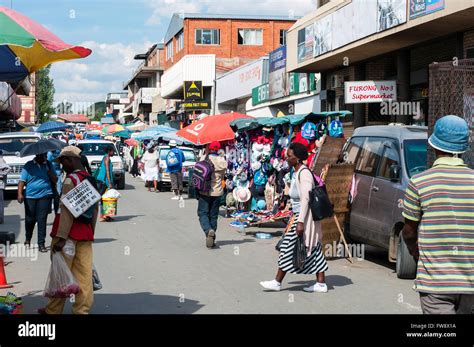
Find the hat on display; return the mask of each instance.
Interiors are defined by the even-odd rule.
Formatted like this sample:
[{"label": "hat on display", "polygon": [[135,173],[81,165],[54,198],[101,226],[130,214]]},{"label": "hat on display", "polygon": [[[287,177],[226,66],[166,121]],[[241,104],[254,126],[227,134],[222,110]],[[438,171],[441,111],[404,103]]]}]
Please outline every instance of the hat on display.
[{"label": "hat on display", "polygon": [[251,167],[254,172],[260,169],[262,164],[261,163],[260,161],[256,161],[252,163],[251,166]]},{"label": "hat on display", "polygon": [[169,146],[172,147],[176,147],[177,146],[177,142],[175,140],[171,140],[169,143]]},{"label": "hat on display", "polygon": [[260,210],[265,210],[266,208],[266,204],[265,200],[258,200],[257,205],[257,209]]},{"label": "hat on display", "polygon": [[227,179],[226,182],[226,187],[228,190],[232,190],[234,188],[234,184],[233,180],[229,179]]},{"label": "hat on display", "polygon": [[253,150],[257,152],[262,152],[264,148],[264,145],[260,143],[256,142],[255,142],[252,147]]},{"label": "hat on display", "polygon": [[339,138],[343,137],[343,128],[342,123],[338,120],[332,120],[329,126],[329,134],[330,136],[335,138]]},{"label": "hat on display", "polygon": [[469,147],[469,128],[467,122],[463,119],[454,115],[448,115],[441,118],[436,121],[433,134],[429,137],[428,141],[431,146],[436,149],[447,153],[460,154],[466,152]]},{"label": "hat on display", "polygon": [[263,170],[257,170],[254,175],[254,184],[257,185],[264,185],[266,184],[268,179],[266,175],[261,171]]},{"label": "hat on display", "polygon": [[244,203],[250,200],[251,196],[251,193],[249,189],[247,188],[241,187],[239,187],[233,190],[233,196],[236,201],[242,203]]},{"label": "hat on display", "polygon": [[226,205],[229,206],[234,206],[236,202],[236,198],[235,200],[233,193],[228,193],[226,196]]},{"label": "hat on display", "polygon": [[281,137],[278,142],[279,145],[283,147],[287,147],[289,144],[289,138],[287,137]]},{"label": "hat on display", "polygon": [[301,129],[301,136],[304,138],[308,140],[314,140],[316,137],[316,132],[317,128],[315,124],[311,122],[308,122],[304,123]]}]

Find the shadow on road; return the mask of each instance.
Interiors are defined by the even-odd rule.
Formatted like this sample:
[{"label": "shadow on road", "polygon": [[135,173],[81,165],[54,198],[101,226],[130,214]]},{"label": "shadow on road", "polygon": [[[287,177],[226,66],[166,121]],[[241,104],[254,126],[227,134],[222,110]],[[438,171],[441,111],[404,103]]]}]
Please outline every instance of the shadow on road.
[{"label": "shadow on road", "polygon": [[[247,239],[244,240],[236,240],[216,241],[217,246],[237,245],[240,244],[248,243],[252,243],[256,242],[255,240]],[[217,248],[219,248],[218,246]]]},{"label": "shadow on road", "polygon": [[[185,297],[181,297],[166,295],[157,295],[147,292],[124,294],[101,294],[97,291],[94,296],[94,304],[92,308],[91,314],[191,314],[196,312],[204,306],[197,301]],[[22,297],[24,309],[23,314],[33,314],[37,313],[38,308],[44,307],[48,301],[40,295],[29,295]],[[68,301],[63,312],[67,314],[71,314],[71,305]]]},{"label": "shadow on road", "polygon": [[127,221],[136,218],[140,217],[144,217],[146,215],[130,215],[128,216],[119,216],[113,217],[114,222]]},{"label": "shadow on road", "polygon": [[125,190],[134,190],[136,189],[135,186],[127,184],[125,184]]},{"label": "shadow on road", "polygon": [[118,239],[110,238],[98,238],[97,240],[97,237],[94,241],[94,243],[106,243],[115,241]]},{"label": "shadow on road", "polygon": [[[326,277],[326,282],[329,290],[332,290],[336,288],[334,287],[341,287],[353,284],[352,280],[351,279],[344,276],[338,275],[329,275],[327,276]],[[310,285],[314,284],[314,280],[309,280],[311,281],[296,281],[288,282],[289,285],[297,285],[283,290],[301,290],[309,285]]]},{"label": "shadow on road", "polygon": [[396,272],[396,265],[395,263],[391,263],[388,259],[388,254],[387,250],[367,245],[364,245],[364,260],[378,264],[392,270],[392,274]]}]

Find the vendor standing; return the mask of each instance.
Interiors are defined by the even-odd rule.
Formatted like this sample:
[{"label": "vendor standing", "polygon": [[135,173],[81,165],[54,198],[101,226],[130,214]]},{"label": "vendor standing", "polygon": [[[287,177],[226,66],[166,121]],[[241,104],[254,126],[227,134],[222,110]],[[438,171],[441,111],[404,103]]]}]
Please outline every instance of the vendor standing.
[{"label": "vendor standing", "polygon": [[[287,152],[287,162],[294,170],[289,193],[291,200],[293,211],[293,215],[282,243],[278,261],[278,270],[274,280],[259,282],[264,289],[272,291],[280,291],[281,287],[281,283],[287,272],[299,274],[311,274],[316,275],[316,284],[303,289],[307,292],[317,292],[324,293],[328,290],[325,281],[325,273],[328,269],[327,263],[323,254],[321,240],[322,236],[321,221],[313,221],[311,210],[309,206],[309,193],[314,187],[315,183],[315,179],[312,172],[303,162],[308,159],[308,155],[307,148],[300,143],[292,143]],[[293,253],[299,236],[303,236],[306,248],[308,252],[302,269],[296,269],[293,263]]]},{"label": "vendor standing", "polygon": [[47,159],[46,153],[37,155],[34,159],[26,163],[22,170],[18,190],[18,194],[17,199],[20,204],[25,203],[25,224],[26,238],[25,245],[30,246],[34,228],[37,223],[38,227],[38,243],[40,252],[48,252],[45,246],[47,218],[51,210],[52,201],[57,181],[57,177]]}]

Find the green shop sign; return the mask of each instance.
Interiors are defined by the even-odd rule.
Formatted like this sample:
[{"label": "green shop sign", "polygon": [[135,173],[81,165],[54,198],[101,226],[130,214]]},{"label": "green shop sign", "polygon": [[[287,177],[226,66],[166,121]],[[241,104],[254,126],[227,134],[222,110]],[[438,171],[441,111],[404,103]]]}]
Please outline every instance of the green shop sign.
[{"label": "green shop sign", "polygon": [[252,89],[252,105],[254,106],[268,101],[269,99],[269,85],[268,83]]},{"label": "green shop sign", "polygon": [[[308,90],[308,81],[306,73],[289,73],[289,94],[294,95],[307,92]],[[317,87],[317,81],[315,73],[309,73],[309,91],[315,91]]]}]

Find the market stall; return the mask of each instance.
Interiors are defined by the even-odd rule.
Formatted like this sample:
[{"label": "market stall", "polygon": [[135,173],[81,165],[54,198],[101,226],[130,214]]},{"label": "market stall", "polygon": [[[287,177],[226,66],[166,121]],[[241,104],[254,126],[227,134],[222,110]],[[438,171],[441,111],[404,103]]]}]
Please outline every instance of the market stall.
[{"label": "market stall", "polygon": [[292,173],[286,162],[285,154],[291,142],[299,142],[306,146],[310,155],[307,164],[310,168],[314,167],[322,147],[326,140],[338,139],[339,143],[344,140],[342,124],[339,119],[351,113],[347,111],[335,111],[278,117],[238,119],[230,123],[231,128],[235,131],[235,141],[228,143],[226,147],[226,153],[228,164],[226,176],[226,207],[229,216],[233,218],[231,225],[240,229],[252,226],[257,226],[282,220],[286,222],[290,218],[291,214],[288,198],[288,191]]}]

